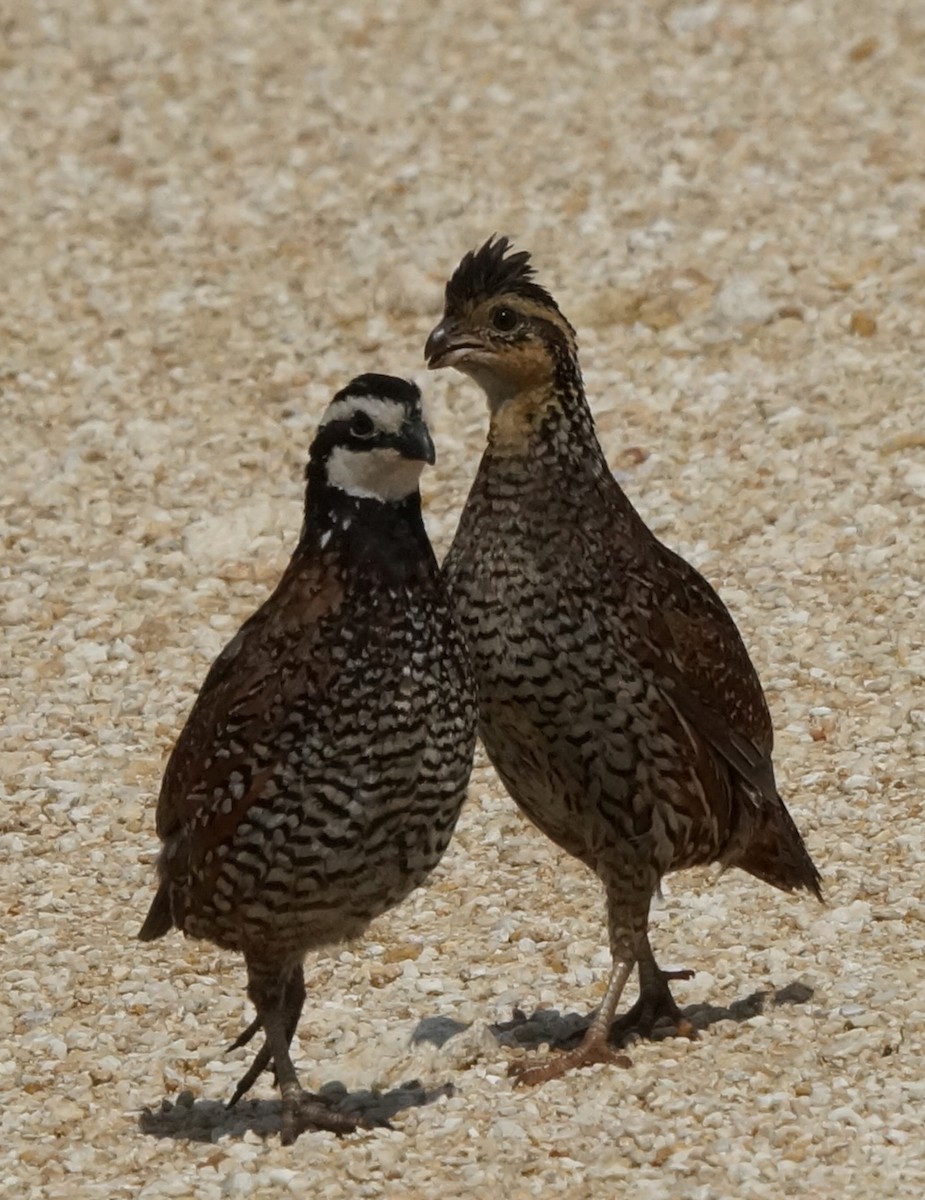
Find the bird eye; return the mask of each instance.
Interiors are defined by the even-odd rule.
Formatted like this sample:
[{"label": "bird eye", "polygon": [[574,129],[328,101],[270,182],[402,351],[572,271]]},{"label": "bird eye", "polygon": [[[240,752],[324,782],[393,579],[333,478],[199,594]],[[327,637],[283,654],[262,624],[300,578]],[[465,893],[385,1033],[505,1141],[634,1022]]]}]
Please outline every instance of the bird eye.
[{"label": "bird eye", "polygon": [[373,434],[375,426],[371,417],[365,411],[358,411],[353,414],[350,423],[350,431],[352,435],[362,438],[368,438]]},{"label": "bird eye", "polygon": [[519,322],[518,314],[513,310],[507,307],[501,306],[493,310],[490,315],[490,320],[493,327],[497,330],[503,332],[508,332],[513,330]]}]

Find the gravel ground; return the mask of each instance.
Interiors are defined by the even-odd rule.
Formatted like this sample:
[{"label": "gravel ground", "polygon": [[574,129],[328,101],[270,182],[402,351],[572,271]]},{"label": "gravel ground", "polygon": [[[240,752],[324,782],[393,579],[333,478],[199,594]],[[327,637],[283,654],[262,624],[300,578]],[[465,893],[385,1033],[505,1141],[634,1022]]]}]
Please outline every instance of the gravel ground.
[{"label": "gravel ground", "polygon": [[[925,11],[917,0],[701,3],[401,2],[7,0],[0,26],[0,386],[2,398],[2,696],[0,1191],[15,1197],[434,1196],[611,1196],[630,1186],[639,1198],[922,1196],[925,1042],[923,864],[925,421],[922,388],[925,267]],[[670,879],[653,924],[661,960],[698,971],[676,994],[704,1029],[700,1041],[638,1044],[629,1071],[598,1068],[522,1093],[504,1075],[515,1048],[560,1033],[597,1002],[608,969],[602,900],[596,881],[523,822],[486,765],[478,766],[458,835],[430,887],[373,926],[367,940],[307,962],[309,994],[296,1055],[306,1084],[334,1088],[392,1126],[342,1140],[314,1133],[283,1149],[270,1079],[232,1115],[221,1108],[248,1055],[222,1053],[247,1016],[241,962],[175,936],[142,948],[133,940],[152,893],[153,803],[164,758],[212,656],[275,581],[299,527],[302,461],[318,414],[333,391],[362,369],[417,373],[445,278],[464,250],[499,229],[528,247],[581,336],[587,381],[610,460],[653,528],[705,570],[736,614],[765,682],[778,730],[778,777],[824,874],[828,906],[780,895],[744,876],[694,872]],[[440,461],[426,479],[429,529],[445,550],[484,438],[483,399],[462,377],[426,377]]]}]

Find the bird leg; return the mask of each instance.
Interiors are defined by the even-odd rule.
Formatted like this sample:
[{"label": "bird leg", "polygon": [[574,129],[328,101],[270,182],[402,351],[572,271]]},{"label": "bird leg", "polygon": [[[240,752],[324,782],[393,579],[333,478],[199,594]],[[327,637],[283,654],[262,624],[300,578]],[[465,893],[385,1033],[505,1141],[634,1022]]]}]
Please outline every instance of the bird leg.
[{"label": "bird leg", "polygon": [[234,1107],[237,1103],[250,1089],[270,1063],[272,1055],[267,1038],[243,1077],[239,1081],[231,1098],[227,1104],[228,1109]]},{"label": "bird leg", "polygon": [[558,1053],[531,1064],[513,1064],[508,1071],[518,1086],[532,1086],[560,1077],[573,1069],[601,1062],[624,1068],[633,1065],[628,1057],[613,1050],[608,1041],[611,1022],[622,992],[635,964],[634,957],[614,960],[604,998],[580,1045],[573,1050]]},{"label": "bird leg", "polygon": [[[649,905],[658,879],[637,871],[634,878],[632,865],[617,861],[604,862],[601,874],[607,889],[608,913],[612,967],[605,995],[582,1041],[576,1049],[555,1055],[533,1065],[512,1065],[510,1072],[519,1084],[533,1085],[559,1077],[574,1068],[602,1061],[621,1067],[631,1067],[631,1060],[611,1046],[615,1012],[628,979],[638,961],[640,974],[640,999],[627,1016],[633,1029],[648,1020],[653,1024],[664,1017],[673,1020],[678,1031],[687,1034],[694,1029],[676,1007],[666,981],[674,976],[660,970],[653,956],[647,933]],[[620,881],[620,887],[608,886],[607,878]],[[615,1025],[622,1031],[625,1022],[619,1021]],[[689,977],[689,972],[681,972],[679,977]]]},{"label": "bird leg", "polygon": [[638,1037],[651,1038],[657,1025],[667,1026],[664,1031],[666,1036],[677,1036],[695,1040],[699,1037],[696,1028],[677,1006],[669,987],[669,979],[691,979],[694,973],[690,970],[664,971],[657,965],[646,933],[641,944],[638,959],[640,994],[638,1000],[627,1012],[612,1023],[609,1032],[610,1041],[618,1045],[624,1045]]},{"label": "bird leg", "polygon": [[265,973],[248,962],[248,993],[257,1010],[257,1016],[234,1044],[245,1045],[261,1027],[264,1031],[265,1041],[248,1070],[239,1082],[229,1103],[230,1108],[244,1095],[272,1061],[283,1104],[282,1125],[282,1143],[290,1144],[306,1129],[320,1129],[342,1134],[355,1130],[360,1119],[335,1111],[327,1100],[301,1089],[289,1050],[305,1000],[304,974],[300,963],[282,978],[278,972]]},{"label": "bird leg", "polygon": [[[264,1005],[276,1003],[275,998],[281,983],[283,988],[279,994],[278,1004],[284,1015],[287,1034],[287,1048],[295,1033],[305,997],[304,976],[300,965],[281,980],[274,974],[272,981],[261,979],[257,986],[249,967],[249,993],[257,1009],[256,1017],[231,1045],[228,1050],[233,1050],[249,1043],[258,1031],[264,1027]],[[238,1084],[227,1107],[233,1107],[246,1093],[269,1065],[273,1056],[267,1038],[247,1071]],[[266,998],[264,1004],[258,1003],[254,996],[257,991]]]},{"label": "bird leg", "polygon": [[291,1145],[304,1130],[325,1130],[339,1134],[355,1131],[361,1118],[339,1112],[331,1107],[324,1099],[301,1088],[289,1051],[289,1040],[281,1011],[277,1009],[267,1014],[264,1023],[266,1037],[274,1063],[277,1081],[281,1093],[283,1110],[282,1115],[281,1141],[283,1145]]}]

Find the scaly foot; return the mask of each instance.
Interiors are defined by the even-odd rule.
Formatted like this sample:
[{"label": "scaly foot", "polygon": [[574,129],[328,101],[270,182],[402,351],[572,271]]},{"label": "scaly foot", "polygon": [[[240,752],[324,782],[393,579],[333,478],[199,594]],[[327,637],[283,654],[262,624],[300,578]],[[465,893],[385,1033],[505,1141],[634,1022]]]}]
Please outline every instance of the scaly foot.
[{"label": "scaly foot", "polygon": [[353,1115],[342,1112],[326,1098],[320,1095],[300,1090],[287,1090],[283,1096],[283,1105],[281,1139],[283,1145],[291,1145],[302,1132],[310,1130],[330,1131],[340,1136],[353,1132],[364,1123],[361,1115]]},{"label": "scaly foot", "polygon": [[571,1070],[599,1063],[604,1063],[624,1069],[631,1067],[633,1063],[627,1056],[616,1051],[608,1043],[605,1032],[592,1026],[579,1046],[573,1050],[553,1054],[544,1059],[511,1064],[508,1073],[515,1081],[515,1086],[534,1086],[562,1076]]},{"label": "scaly foot", "polygon": [[696,1040],[699,1035],[693,1024],[682,1012],[676,1003],[668,986],[668,981],[674,979],[680,980],[693,978],[694,972],[689,970],[663,971],[658,968],[658,976],[650,975],[644,983],[638,1000],[627,1012],[613,1022],[610,1027],[608,1041],[620,1047],[640,1038],[648,1039],[674,1036]]}]

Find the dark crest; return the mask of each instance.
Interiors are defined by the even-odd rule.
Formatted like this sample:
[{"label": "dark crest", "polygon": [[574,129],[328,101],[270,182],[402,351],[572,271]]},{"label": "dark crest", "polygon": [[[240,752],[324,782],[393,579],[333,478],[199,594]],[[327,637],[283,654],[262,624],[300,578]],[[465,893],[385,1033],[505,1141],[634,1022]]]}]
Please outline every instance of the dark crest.
[{"label": "dark crest", "polygon": [[334,401],[357,396],[374,396],[402,404],[410,414],[419,414],[421,410],[421,392],[417,385],[412,381],[377,373],[366,373],[354,378],[333,397]]},{"label": "dark crest", "polygon": [[493,235],[482,247],[465,255],[446,286],[445,296],[447,309],[456,309],[506,293],[517,294],[553,308],[558,308],[551,295],[533,280],[536,271],[530,262],[530,254],[526,251],[511,252],[511,243],[506,236]]}]

